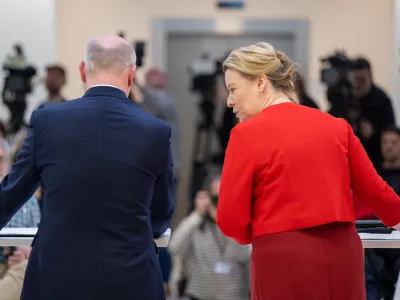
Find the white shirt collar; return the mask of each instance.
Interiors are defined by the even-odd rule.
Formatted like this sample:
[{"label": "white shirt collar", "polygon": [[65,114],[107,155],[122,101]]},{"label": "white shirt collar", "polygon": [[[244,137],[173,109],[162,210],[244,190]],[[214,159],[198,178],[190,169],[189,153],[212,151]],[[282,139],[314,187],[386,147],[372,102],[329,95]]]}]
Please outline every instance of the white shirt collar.
[{"label": "white shirt collar", "polygon": [[91,88],[96,87],[112,87],[120,90],[124,92],[125,95],[125,91],[124,91],[118,87],[112,85],[104,84],[98,84],[100,85],[95,85],[91,86]]}]

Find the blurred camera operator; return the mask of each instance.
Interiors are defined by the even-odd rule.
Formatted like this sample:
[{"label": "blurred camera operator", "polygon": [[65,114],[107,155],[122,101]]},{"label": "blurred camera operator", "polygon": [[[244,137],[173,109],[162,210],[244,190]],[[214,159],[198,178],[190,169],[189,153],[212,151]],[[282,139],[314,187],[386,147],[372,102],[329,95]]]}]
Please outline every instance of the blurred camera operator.
[{"label": "blurred camera operator", "polygon": [[358,135],[371,160],[375,165],[379,165],[381,161],[381,154],[380,143],[382,131],[395,123],[395,119],[391,101],[386,93],[380,88],[374,84],[371,67],[369,61],[361,57],[354,60],[353,67],[350,74],[352,85],[352,94],[359,110],[359,122]]}]

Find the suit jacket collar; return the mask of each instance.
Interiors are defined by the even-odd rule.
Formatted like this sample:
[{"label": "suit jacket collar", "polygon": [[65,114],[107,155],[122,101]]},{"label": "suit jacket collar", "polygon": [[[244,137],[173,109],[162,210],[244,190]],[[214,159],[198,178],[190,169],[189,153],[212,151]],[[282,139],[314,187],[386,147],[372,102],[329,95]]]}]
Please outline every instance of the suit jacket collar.
[{"label": "suit jacket collar", "polygon": [[113,86],[107,85],[98,85],[90,88],[86,91],[83,97],[88,97],[105,96],[109,96],[122,99],[128,101],[130,101],[125,92],[118,88]]}]

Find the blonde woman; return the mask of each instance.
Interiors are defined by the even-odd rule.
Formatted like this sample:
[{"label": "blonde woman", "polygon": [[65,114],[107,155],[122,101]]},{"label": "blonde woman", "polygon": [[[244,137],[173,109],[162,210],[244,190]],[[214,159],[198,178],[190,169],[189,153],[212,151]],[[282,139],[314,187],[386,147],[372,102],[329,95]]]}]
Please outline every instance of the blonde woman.
[{"label": "blonde woman", "polygon": [[362,199],[386,225],[399,227],[400,217],[400,199],[392,189],[379,177],[359,141],[346,121],[335,118],[318,110],[299,105],[295,91],[295,67],[287,56],[266,42],[234,50],[223,64],[226,83],[229,93],[227,105],[232,108],[240,122],[232,131],[226,153],[217,216],[217,222],[222,232],[242,244],[253,244],[251,271],[252,299],[257,300],[300,300],[365,300],[364,266],[362,244],[354,225],[355,219],[351,191]]}]

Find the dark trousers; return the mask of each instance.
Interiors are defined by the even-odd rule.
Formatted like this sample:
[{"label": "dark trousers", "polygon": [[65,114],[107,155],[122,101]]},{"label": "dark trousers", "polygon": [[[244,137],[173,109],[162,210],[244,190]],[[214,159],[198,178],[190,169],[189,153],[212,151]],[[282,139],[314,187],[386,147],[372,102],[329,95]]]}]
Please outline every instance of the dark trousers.
[{"label": "dark trousers", "polygon": [[400,269],[400,251],[397,249],[365,249],[365,278],[366,284],[367,300],[379,300],[383,297],[386,299],[393,299],[395,287]]},{"label": "dark trousers", "polygon": [[163,280],[164,283],[168,283],[169,281],[172,268],[172,261],[171,256],[168,251],[167,248],[159,248],[159,260],[162,274]]},{"label": "dark trousers", "polygon": [[366,288],[366,292],[367,300],[380,300],[381,298],[380,288],[380,284],[378,279],[373,269],[372,269],[370,264],[366,261],[365,266],[365,272]]}]

